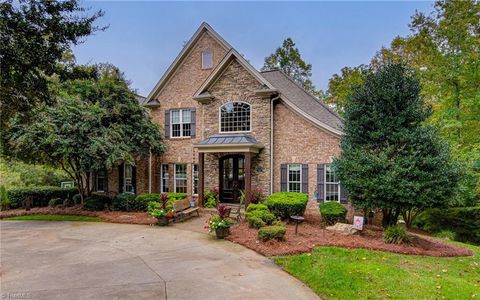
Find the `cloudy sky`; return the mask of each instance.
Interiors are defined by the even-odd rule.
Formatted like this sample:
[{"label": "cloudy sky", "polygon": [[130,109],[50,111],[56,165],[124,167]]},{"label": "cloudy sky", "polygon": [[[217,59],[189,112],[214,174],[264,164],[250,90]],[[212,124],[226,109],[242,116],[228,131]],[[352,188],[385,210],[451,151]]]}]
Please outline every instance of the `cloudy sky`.
[{"label": "cloudy sky", "polygon": [[163,2],[155,1],[145,2],[125,1],[115,2],[106,2],[84,2],[84,6],[88,7],[92,10],[102,9],[106,15],[96,23],[101,26],[108,25],[108,29],[86,39],[84,43],[73,49],[78,63],[110,62],[118,66],[132,83],[132,87],[142,95],[147,95],[179,52],[184,44],[193,34],[203,21],[207,22],[258,69],[263,65],[264,58],[275,50],[285,38],[290,37],[295,41],[304,59],[313,65],[313,82],[319,88],[325,89],[331,76],[345,66],[354,66],[369,62],[372,56],[383,46],[387,46],[396,35],[408,35],[410,18],[417,11],[428,12],[432,10],[432,2],[404,1],[342,2]]}]

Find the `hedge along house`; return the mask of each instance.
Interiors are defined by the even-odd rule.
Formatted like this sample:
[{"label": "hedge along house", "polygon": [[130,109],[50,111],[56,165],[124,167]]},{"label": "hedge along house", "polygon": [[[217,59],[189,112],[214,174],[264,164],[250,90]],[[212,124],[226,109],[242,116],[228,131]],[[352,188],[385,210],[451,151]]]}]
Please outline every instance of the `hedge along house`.
[{"label": "hedge along house", "polygon": [[265,194],[281,191],[309,193],[312,205],[316,199],[346,203],[346,197],[330,165],[332,158],[340,153],[339,143],[342,132],[342,118],[280,71],[259,72],[207,24],[203,23],[198,29],[147,97],[139,100],[141,104],[149,108],[152,120],[162,126],[168,149],[163,155],[138,159],[134,165],[121,164],[118,168],[96,175],[96,186],[109,191],[138,193],[151,192],[183,192],[202,205],[204,191],[218,187],[221,202],[238,203],[241,189],[245,191],[245,203],[249,204],[253,190],[262,189]]}]

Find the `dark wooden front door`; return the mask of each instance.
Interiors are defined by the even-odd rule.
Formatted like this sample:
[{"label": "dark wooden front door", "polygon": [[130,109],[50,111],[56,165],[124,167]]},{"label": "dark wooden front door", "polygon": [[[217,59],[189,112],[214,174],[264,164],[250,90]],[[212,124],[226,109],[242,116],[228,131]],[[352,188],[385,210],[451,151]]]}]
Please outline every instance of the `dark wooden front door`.
[{"label": "dark wooden front door", "polygon": [[220,158],[220,201],[228,203],[240,203],[240,191],[244,190],[245,184],[245,161],[243,155],[231,155]]}]

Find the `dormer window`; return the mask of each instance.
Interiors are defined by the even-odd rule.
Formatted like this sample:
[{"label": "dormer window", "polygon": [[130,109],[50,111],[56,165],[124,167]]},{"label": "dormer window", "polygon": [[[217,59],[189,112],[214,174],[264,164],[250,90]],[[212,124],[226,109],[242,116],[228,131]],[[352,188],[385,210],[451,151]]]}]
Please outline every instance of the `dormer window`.
[{"label": "dormer window", "polygon": [[220,132],[247,132],[251,130],[251,108],[250,104],[243,102],[238,101],[236,102],[231,102],[227,103],[220,108]]},{"label": "dormer window", "polygon": [[210,48],[206,48],[206,49],[202,51],[202,69],[209,69],[213,68],[213,52]]}]

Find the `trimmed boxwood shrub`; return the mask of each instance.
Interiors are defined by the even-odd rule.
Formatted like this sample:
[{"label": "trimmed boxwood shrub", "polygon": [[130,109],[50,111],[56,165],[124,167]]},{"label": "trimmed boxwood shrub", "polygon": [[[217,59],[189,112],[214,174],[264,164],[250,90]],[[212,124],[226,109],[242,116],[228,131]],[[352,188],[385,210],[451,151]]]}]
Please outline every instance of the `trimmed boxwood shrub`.
[{"label": "trimmed boxwood shrub", "polygon": [[80,194],[75,194],[72,198],[73,201],[75,205],[81,204],[81,198]]},{"label": "trimmed boxwood shrub", "polygon": [[337,202],[323,202],[325,203],[321,203],[319,207],[321,215],[323,219],[327,225],[333,225],[338,222],[342,222],[346,219],[345,218],[347,211],[347,209],[341,204]]},{"label": "trimmed boxwood shrub", "polygon": [[259,229],[258,234],[258,239],[262,241],[266,241],[274,239],[279,241],[284,240],[284,238],[286,231],[286,227],[282,225],[275,225],[271,226],[266,226]]},{"label": "trimmed boxwood shrub", "polygon": [[58,205],[63,205],[64,200],[63,200],[59,198],[54,198],[50,200],[48,204],[49,207],[56,207]]},{"label": "trimmed boxwood shrub", "polygon": [[250,228],[254,228],[258,229],[263,227],[266,226],[266,223],[259,217],[255,215],[250,215],[246,218]]},{"label": "trimmed boxwood shrub", "polygon": [[303,216],[308,200],[308,194],[303,193],[289,192],[278,192],[270,195],[265,203],[270,211],[276,216],[282,219],[289,219],[289,217],[294,215]]},{"label": "trimmed boxwood shrub", "polygon": [[124,211],[134,211],[134,208],[136,208],[136,205],[135,200],[137,196],[133,194],[122,194],[114,198],[112,202],[112,208],[113,210]]},{"label": "trimmed boxwood shrub", "polygon": [[407,232],[404,228],[397,226],[390,226],[385,229],[384,234],[384,239],[385,243],[396,244],[401,244],[406,243],[410,241],[410,239]]},{"label": "trimmed boxwood shrub", "polygon": [[251,204],[247,207],[247,211],[245,215],[246,219],[248,222],[250,227],[255,228],[260,228],[267,225],[271,225],[276,219],[275,215],[272,214],[265,205],[261,204]]},{"label": "trimmed boxwood shrub", "polygon": [[93,194],[84,199],[84,203],[83,207],[85,210],[96,211],[100,211],[104,209],[105,205],[106,202],[107,204],[110,200],[108,196],[99,194]]},{"label": "trimmed boxwood shrub", "polygon": [[264,204],[260,203],[256,204],[254,203],[250,203],[252,204],[249,204],[246,210],[246,212],[250,212],[256,210],[264,210],[268,211],[268,207]]},{"label": "trimmed boxwood shrub", "polygon": [[11,209],[22,207],[23,201],[28,197],[32,197],[32,207],[46,207],[51,199],[58,198],[63,199],[72,198],[79,191],[75,188],[64,188],[53,186],[38,186],[34,187],[30,187],[18,188],[9,189],[7,193],[10,200],[10,207]]},{"label": "trimmed boxwood shrub", "polygon": [[476,244],[480,244],[480,206],[475,207],[464,207],[445,209],[436,208],[427,210],[418,215],[414,222],[414,226],[432,233],[438,233],[444,230],[448,230],[454,233],[457,241],[464,242],[468,242]]},{"label": "trimmed boxwood shrub", "polygon": [[[113,209],[123,211],[141,211],[146,212],[150,202],[160,202],[160,194],[156,193],[143,193],[138,195],[128,194],[123,195],[116,198],[113,202]],[[179,200],[185,199],[188,196],[184,193],[167,193],[168,202],[167,206],[171,207],[172,203]]]}]

